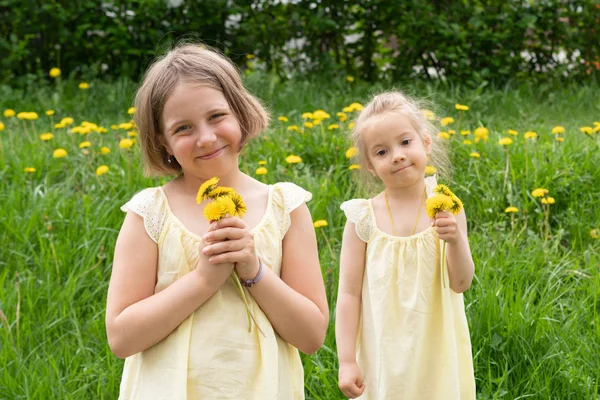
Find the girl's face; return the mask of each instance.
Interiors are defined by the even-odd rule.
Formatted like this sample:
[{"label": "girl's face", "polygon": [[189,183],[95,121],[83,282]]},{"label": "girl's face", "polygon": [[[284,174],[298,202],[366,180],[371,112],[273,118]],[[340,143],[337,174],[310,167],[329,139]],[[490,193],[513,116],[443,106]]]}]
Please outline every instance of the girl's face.
[{"label": "girl's face", "polygon": [[397,188],[410,186],[423,180],[425,175],[425,169],[427,165],[427,157],[431,148],[431,138],[427,135],[422,136],[416,131],[408,117],[400,113],[394,112],[388,112],[371,117],[365,122],[363,130],[363,140],[369,171],[379,178],[389,188]]},{"label": "girl's face", "polygon": [[226,175],[234,168],[238,168],[238,157],[242,136],[240,124],[230,108],[228,103],[221,91],[205,86],[179,83],[165,104],[162,117],[162,141],[169,154],[175,157],[185,173],[190,173],[201,178]]}]

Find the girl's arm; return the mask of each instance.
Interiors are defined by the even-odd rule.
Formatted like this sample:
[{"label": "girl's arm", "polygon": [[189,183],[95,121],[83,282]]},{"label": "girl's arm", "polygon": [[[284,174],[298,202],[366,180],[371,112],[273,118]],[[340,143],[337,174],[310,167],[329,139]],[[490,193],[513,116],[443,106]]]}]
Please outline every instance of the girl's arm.
[{"label": "girl's arm", "polygon": [[[307,206],[303,204],[290,213],[291,224],[283,240],[283,253],[280,279],[269,267],[264,267],[262,280],[248,289],[271,323],[273,327],[281,337],[304,353],[309,354],[316,352],[323,344],[329,320],[329,314],[323,279],[319,262],[316,238],[311,216]],[[229,217],[215,223],[204,237],[207,246],[203,251],[213,263],[231,262],[236,263],[236,269],[241,279],[247,280],[256,276],[259,268],[252,232],[242,219]]]},{"label": "girl's arm", "polygon": [[111,279],[108,291],[106,319],[106,325],[108,341],[112,351],[117,357],[124,358],[147,349],[167,336],[201,305],[216,292],[233,271],[233,265],[210,265],[205,257],[201,256],[196,269],[177,280],[159,293],[154,294],[156,282],[158,253],[157,245],[149,237],[145,230],[142,217],[130,211],[126,217],[116,243]]},{"label": "girl's arm", "polygon": [[317,351],[323,344],[329,321],[329,312],[322,274],[319,261],[316,236],[309,209],[305,203],[290,213],[291,224],[283,240],[283,252],[281,272],[281,279],[269,268],[265,268],[265,273],[261,281],[249,290],[267,316],[274,328],[281,337],[304,353],[311,354]]},{"label": "girl's arm", "polygon": [[339,285],[336,312],[336,338],[340,370],[339,371],[339,387],[346,396],[353,398],[359,396],[364,389],[362,373],[357,367],[356,356],[356,344],[359,325],[362,287],[365,264],[366,244],[357,236],[354,223],[347,221],[344,231],[340,261]]},{"label": "girl's arm", "polygon": [[450,287],[455,293],[462,293],[469,289],[474,275],[474,263],[472,257],[468,240],[466,217],[463,209],[456,217],[449,212],[441,212],[437,214],[434,222],[440,238],[447,241],[446,256],[448,267],[448,272]]}]

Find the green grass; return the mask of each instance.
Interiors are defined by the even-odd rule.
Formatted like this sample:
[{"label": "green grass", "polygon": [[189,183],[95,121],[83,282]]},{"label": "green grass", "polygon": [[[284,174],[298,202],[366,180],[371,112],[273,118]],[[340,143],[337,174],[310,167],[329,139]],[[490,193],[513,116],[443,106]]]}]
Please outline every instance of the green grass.
[{"label": "green grass", "polygon": [[[599,87],[538,87],[526,86],[466,91],[458,87],[414,85],[403,88],[409,92],[437,103],[437,116],[454,116],[456,134],[450,139],[454,164],[452,187],[465,203],[476,270],[475,281],[465,297],[472,342],[479,399],[594,399],[600,395],[600,277],[600,240],[592,238],[589,231],[600,228],[600,208],[596,205],[600,180],[599,135],[586,136],[578,130],[600,119]],[[78,90],[76,82],[62,81],[53,86],[41,84],[24,91],[0,86],[0,110],[36,111],[41,117],[32,124],[0,116],[6,130],[0,132],[0,311],[0,399],[117,398],[123,362],[110,353],[105,337],[104,310],[114,244],[124,215],[118,208],[141,188],[164,183],[164,179],[143,178],[138,148],[127,151],[119,149],[119,140],[127,136],[125,130],[112,130],[109,126],[130,120],[126,112],[131,103],[136,85],[125,81],[109,83],[92,82],[89,91]],[[333,325],[338,276],[338,259],[344,218],[339,203],[359,193],[344,153],[347,148],[345,122],[340,130],[327,131],[328,123],[337,121],[336,112],[354,101],[366,103],[369,94],[382,88],[359,84],[300,82],[279,83],[272,77],[257,74],[247,77],[247,82],[273,112],[272,128],[245,149],[240,168],[253,176],[259,160],[267,160],[268,175],[258,177],[265,182],[293,181],[314,193],[309,205],[314,219],[326,219],[330,225],[317,231],[332,321],[324,347],[313,356],[303,356],[307,399],[338,399],[336,350]],[[55,109],[54,123],[67,116],[75,118],[75,125],[87,120],[110,129],[107,133],[92,133],[84,137],[53,128],[46,109]],[[302,125],[301,113],[320,108],[330,112],[332,119],[302,134],[286,131],[287,125]],[[489,140],[466,147],[457,131],[483,125],[490,129]],[[548,217],[549,237],[545,237],[546,222],[540,201],[531,196],[532,189],[544,186],[556,200]],[[505,178],[506,154],[497,142],[510,128],[520,131],[509,148],[510,170]],[[550,131],[555,124],[566,127],[564,144],[556,142]],[[522,134],[529,130],[539,133],[539,139],[526,145]],[[289,153],[302,156],[302,164],[287,165],[284,160]],[[458,124],[457,102],[471,107]],[[69,152],[66,158],[54,159],[51,152],[61,146]],[[92,143],[87,156],[76,146],[85,139]],[[513,221],[503,210],[510,205],[520,208]],[[97,178],[94,172],[99,165],[108,165],[111,171]],[[54,130],[55,138],[43,143],[38,135]],[[98,153],[102,145],[113,150],[108,156]],[[291,119],[286,125],[275,118],[281,114]],[[477,160],[468,156],[476,149],[482,156]],[[24,173],[24,167],[36,167],[36,173]]]}]

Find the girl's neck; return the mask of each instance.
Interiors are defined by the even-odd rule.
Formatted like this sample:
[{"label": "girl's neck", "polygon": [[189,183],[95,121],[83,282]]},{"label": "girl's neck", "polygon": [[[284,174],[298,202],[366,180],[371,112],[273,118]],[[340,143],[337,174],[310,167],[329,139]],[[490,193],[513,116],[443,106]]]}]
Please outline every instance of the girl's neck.
[{"label": "girl's neck", "polygon": [[417,183],[413,185],[405,187],[395,188],[386,187],[385,189],[388,200],[392,200],[395,202],[411,202],[417,199],[421,199],[425,190],[425,184],[423,179]]},{"label": "girl's neck", "polygon": [[[191,174],[187,174],[183,173],[179,178],[182,189],[187,193],[192,194],[195,196],[201,184],[207,180],[212,178],[214,176],[195,176]],[[232,187],[239,191],[241,186],[245,183],[247,176],[241,172],[238,168],[234,168],[227,175],[218,176],[219,180],[218,186]]]}]

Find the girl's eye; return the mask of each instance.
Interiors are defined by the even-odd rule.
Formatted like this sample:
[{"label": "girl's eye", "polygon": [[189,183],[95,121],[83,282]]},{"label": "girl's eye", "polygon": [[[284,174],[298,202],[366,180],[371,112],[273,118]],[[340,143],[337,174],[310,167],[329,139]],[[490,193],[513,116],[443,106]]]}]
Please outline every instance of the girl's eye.
[{"label": "girl's eye", "polygon": [[223,113],[215,113],[217,114],[213,114],[210,118],[210,120],[214,120],[219,118],[227,114]]},{"label": "girl's eye", "polygon": [[175,132],[175,134],[183,131],[188,129],[189,128],[191,127],[188,125],[182,125],[175,129],[174,134]]},{"label": "girl's eye", "polygon": [[377,151],[376,154],[378,156],[382,156],[386,154],[386,150],[382,150],[384,149]]},{"label": "girl's eye", "polygon": [[404,147],[405,146],[411,143],[411,139],[405,139],[404,140],[403,139],[401,143]]}]

